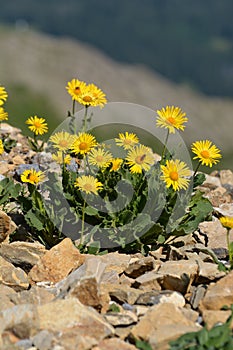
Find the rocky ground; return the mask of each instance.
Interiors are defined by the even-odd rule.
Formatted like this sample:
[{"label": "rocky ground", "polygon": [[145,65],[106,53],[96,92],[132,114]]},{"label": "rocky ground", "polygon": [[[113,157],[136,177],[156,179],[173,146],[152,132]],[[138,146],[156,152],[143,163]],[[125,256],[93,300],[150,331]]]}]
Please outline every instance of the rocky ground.
[{"label": "rocky ground", "polygon": [[[180,239],[179,247],[173,245],[167,250],[150,251],[147,257],[140,254],[129,255],[116,252],[100,256],[81,254],[68,237],[49,250],[37,242],[32,243],[20,241],[9,243],[9,235],[15,230],[15,225],[4,212],[0,212],[0,349],[5,350],[17,349],[44,350],[109,350],[114,349],[130,350],[136,349],[135,340],[142,340],[148,342],[152,349],[169,350],[168,342],[185,333],[201,329],[204,322],[209,328],[219,322],[225,322],[231,312],[221,310],[222,305],[231,305],[233,301],[233,271],[228,273],[221,272],[215,262],[216,258],[227,265],[228,255],[226,244],[226,231],[221,225],[218,219],[218,213],[233,216],[233,173],[228,169],[208,175],[202,189],[214,206],[213,221],[202,222],[194,234]],[[26,162],[30,157],[30,152],[23,137],[18,130],[11,127],[7,124],[2,124],[1,133],[8,131],[17,141],[19,147],[14,147],[11,152],[2,156],[0,167],[0,173],[4,176],[11,173],[18,165]]]}]

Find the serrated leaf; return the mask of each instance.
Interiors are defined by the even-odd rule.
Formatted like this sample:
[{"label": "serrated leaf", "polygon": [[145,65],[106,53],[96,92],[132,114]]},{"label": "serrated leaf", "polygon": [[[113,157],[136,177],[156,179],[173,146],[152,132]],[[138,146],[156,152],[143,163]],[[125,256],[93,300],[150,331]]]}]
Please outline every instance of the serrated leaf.
[{"label": "serrated leaf", "polygon": [[98,214],[98,210],[97,209],[93,207],[88,206],[84,208],[86,209],[84,210],[85,214],[89,215],[90,216],[94,216]]},{"label": "serrated leaf", "polygon": [[25,219],[28,223],[28,224],[36,229],[36,230],[41,231],[44,229],[43,221],[42,223],[41,221],[35,214],[32,210],[29,210],[25,215]]}]

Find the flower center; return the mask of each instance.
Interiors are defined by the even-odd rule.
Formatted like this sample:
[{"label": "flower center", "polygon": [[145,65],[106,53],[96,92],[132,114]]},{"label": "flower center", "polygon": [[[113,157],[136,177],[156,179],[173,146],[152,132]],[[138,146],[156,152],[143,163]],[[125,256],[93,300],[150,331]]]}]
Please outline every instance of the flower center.
[{"label": "flower center", "polygon": [[132,140],[128,139],[125,139],[124,142],[125,145],[131,145],[132,144]]},{"label": "flower center", "polygon": [[135,158],[135,162],[138,164],[142,164],[146,156],[146,154],[142,154],[144,155],[140,155]]},{"label": "flower center", "polygon": [[87,148],[87,143],[85,142],[81,142],[79,145],[79,149],[82,150],[86,150]]},{"label": "flower center", "polygon": [[84,186],[84,189],[87,191],[92,191],[93,189],[93,188],[92,184],[88,183],[87,182]]},{"label": "flower center", "polygon": [[175,123],[175,119],[172,117],[168,117],[167,120],[170,124],[174,125]]},{"label": "flower center", "polygon": [[67,140],[60,140],[59,142],[59,146],[62,147],[67,147],[68,145],[68,144]]},{"label": "flower center", "polygon": [[202,151],[201,152],[201,156],[206,159],[210,157],[209,151],[205,150],[204,150]]},{"label": "flower center", "polygon": [[178,180],[179,176],[177,172],[175,171],[171,171],[173,172],[170,172],[169,176],[171,180],[176,181]]},{"label": "flower center", "polygon": [[87,95],[83,97],[84,102],[90,103],[91,101],[92,103],[92,99],[93,100],[91,96]]},{"label": "flower center", "polygon": [[104,156],[99,155],[97,156],[96,157],[96,162],[102,162],[104,158],[102,157]]},{"label": "flower center", "polygon": [[36,121],[35,120],[34,125],[36,128],[41,128],[41,126],[42,126],[40,122]]},{"label": "flower center", "polygon": [[31,175],[30,173],[29,178],[30,181],[35,183],[38,182],[38,179],[36,175],[32,174]]},{"label": "flower center", "polygon": [[75,87],[74,92],[75,90],[75,94],[80,94],[81,90],[79,86]]}]

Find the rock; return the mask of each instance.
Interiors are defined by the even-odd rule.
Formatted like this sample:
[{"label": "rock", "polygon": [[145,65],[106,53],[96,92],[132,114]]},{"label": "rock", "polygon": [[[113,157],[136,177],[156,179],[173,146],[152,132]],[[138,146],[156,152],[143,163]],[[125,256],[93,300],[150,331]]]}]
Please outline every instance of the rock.
[{"label": "rock", "polygon": [[212,175],[205,174],[206,179],[205,180],[203,184],[202,185],[203,187],[208,186],[212,186],[212,188],[220,187],[221,186],[221,182],[219,178],[215,176],[210,176]]},{"label": "rock", "polygon": [[169,341],[174,339],[187,332],[196,331],[200,329],[194,322],[185,317],[181,310],[173,304],[169,303],[164,303],[152,306],[150,309],[132,329],[130,335],[134,338],[143,340],[149,342],[153,349],[162,349]]},{"label": "rock", "polygon": [[[199,228],[202,232],[206,234],[208,238],[208,246],[210,249],[223,248],[227,249],[226,236],[226,229],[223,227],[218,219],[213,220],[215,221],[205,221],[199,224]],[[233,240],[233,232],[231,232],[230,235],[230,240]]]},{"label": "rock", "polygon": [[0,285],[1,283],[12,288],[16,291],[18,291],[26,289],[29,287],[29,281],[27,276],[25,272],[20,268],[18,268],[14,267],[14,265],[10,263],[0,256]]},{"label": "rock", "polygon": [[174,291],[167,290],[159,291],[152,290],[152,291],[141,294],[137,300],[136,300],[135,304],[148,305],[154,305],[162,303],[171,303],[179,307],[184,307],[185,303],[185,300],[182,294],[178,292]]},{"label": "rock", "polygon": [[[229,310],[203,310],[202,314],[203,320],[208,329],[211,329],[214,325],[225,323],[230,315],[231,315],[231,311]],[[231,324],[231,328],[233,328],[233,321]]]},{"label": "rock", "polygon": [[221,204],[218,208],[214,208],[215,210],[216,211],[224,216],[228,216],[232,217],[233,215],[233,203],[225,203]]},{"label": "rock", "polygon": [[4,211],[0,210],[0,243],[6,240],[9,236],[11,234],[15,231],[17,227],[16,225],[11,219]]},{"label": "rock", "polygon": [[94,350],[114,350],[118,349],[123,350],[136,350],[137,348],[133,345],[127,343],[120,339],[114,338],[110,339],[105,339],[98,343],[99,344],[91,349]]},{"label": "rock", "polygon": [[222,185],[229,184],[229,185],[233,185],[233,172],[230,170],[221,170],[220,173],[220,180]]},{"label": "rock", "polygon": [[15,294],[16,295],[18,294],[11,288],[2,284],[0,284],[0,313],[3,310],[14,306],[14,304],[12,300],[12,298]]},{"label": "rock", "polygon": [[202,300],[206,292],[207,288],[207,286],[199,284],[196,288],[194,286],[189,302],[193,309],[197,309],[199,306],[200,301]]},{"label": "rock", "polygon": [[117,252],[112,252],[114,253],[109,253],[101,256],[100,259],[101,257],[102,262],[106,264],[106,272],[113,271],[119,273],[117,274],[121,274],[128,266],[130,261],[130,255],[126,254],[121,254]]},{"label": "rock", "polygon": [[37,307],[38,313],[38,320],[41,330],[46,330],[54,332],[62,332],[68,329],[75,331],[77,336],[87,336],[95,339],[99,341],[114,334],[114,329],[106,322],[102,316],[97,313],[94,309],[86,306],[81,303],[78,299],[74,298],[69,298],[64,300],[57,300],[51,303],[44,304]]},{"label": "rock", "polygon": [[66,238],[61,242],[52,248],[48,251],[42,256],[37,264],[33,266],[33,267],[29,273],[29,277],[35,282],[42,281],[48,281],[56,283],[64,278],[73,270],[83,264],[85,258],[73,244],[70,238]]},{"label": "rock", "polygon": [[211,281],[215,281],[226,275],[226,273],[222,271],[219,271],[218,266],[218,265],[214,263],[204,262],[200,259],[197,260],[199,268],[198,275],[195,281],[198,284],[210,283]]},{"label": "rock", "polygon": [[144,290],[152,290],[150,289],[157,290],[161,290],[161,287],[159,281],[160,280],[162,275],[158,274],[155,270],[151,271],[150,271],[138,277],[132,285],[132,287],[137,288]]},{"label": "rock", "polygon": [[119,278],[119,283],[123,285],[127,285],[127,286],[131,287],[132,285],[135,281],[136,280],[127,276],[123,273]]},{"label": "rock", "polygon": [[124,311],[122,312],[115,312],[117,313],[110,312],[106,314],[105,315],[105,319],[113,326],[129,326],[129,325],[137,323],[138,319],[136,314],[134,312],[130,311]]},{"label": "rock", "polygon": [[32,344],[38,349],[44,350],[48,350],[52,349],[52,346],[54,342],[55,338],[54,334],[46,330],[42,330],[34,336],[32,338]]},{"label": "rock", "polygon": [[108,289],[111,299],[120,303],[127,303],[133,305],[136,301],[140,294],[142,294],[142,291],[134,288],[132,288],[126,285],[110,285],[105,287]]},{"label": "rock", "polygon": [[182,260],[178,261],[166,261],[161,267],[158,271],[159,274],[163,276],[160,283],[163,289],[168,289],[180,292],[180,293],[185,294],[188,292],[191,285],[195,279],[198,273],[198,266],[195,260]]},{"label": "rock", "polygon": [[54,299],[54,295],[50,292],[43,288],[41,288],[37,286],[33,286],[29,289],[31,290],[23,291],[14,294],[10,297],[12,302],[17,305],[20,304],[27,304],[29,303],[35,305],[39,305],[50,302]]},{"label": "rock", "polygon": [[154,267],[155,261],[153,257],[148,257],[145,257],[138,259],[130,264],[129,265],[125,270],[124,272],[125,274],[126,275],[132,278],[136,278],[142,275],[146,272],[153,270],[153,269],[157,267]]},{"label": "rock", "polygon": [[64,331],[59,333],[56,337],[54,343],[57,344],[53,346],[52,350],[89,350],[95,345],[99,342],[99,341],[92,337],[87,335],[83,336],[78,333],[77,335],[76,331],[76,327],[73,328],[64,330]]},{"label": "rock", "polygon": [[214,284],[209,285],[209,286],[206,293],[204,297],[200,303],[200,309],[203,310],[207,309],[208,310],[220,310],[224,305],[229,306],[233,303],[233,292],[232,294],[233,286],[233,270],[226,275],[226,276],[222,278]]},{"label": "rock", "polygon": [[41,257],[45,254],[46,250],[44,246],[38,242],[28,243],[30,242],[26,242],[14,241],[16,242],[9,243],[5,243],[5,242],[0,245],[0,255],[13,264],[20,267],[25,270],[28,271],[36,264],[37,264],[40,258]]},{"label": "rock", "polygon": [[214,207],[218,207],[223,203],[230,203],[231,201],[231,195],[230,195],[225,187],[217,187],[215,190],[211,191],[204,196],[209,199],[209,200],[213,206]]}]

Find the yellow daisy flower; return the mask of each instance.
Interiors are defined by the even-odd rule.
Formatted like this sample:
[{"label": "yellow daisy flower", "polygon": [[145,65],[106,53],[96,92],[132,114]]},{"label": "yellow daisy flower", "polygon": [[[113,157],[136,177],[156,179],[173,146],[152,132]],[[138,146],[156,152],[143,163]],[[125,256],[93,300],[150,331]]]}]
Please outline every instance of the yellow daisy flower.
[{"label": "yellow daisy flower", "polygon": [[97,106],[104,107],[104,106],[107,102],[106,96],[101,89],[99,89],[96,85],[92,84],[89,84],[84,88],[78,96],[77,100],[80,104],[88,107],[89,106],[93,106],[93,107]]},{"label": "yellow daisy flower", "polygon": [[52,159],[58,163],[59,164],[63,164],[64,161],[64,164],[70,164],[72,158],[71,157],[69,154],[65,155],[64,154],[62,151],[58,151],[57,153],[52,155]]},{"label": "yellow daisy flower", "polygon": [[192,159],[199,159],[199,160],[203,166],[204,165],[212,167],[212,165],[217,163],[221,157],[220,150],[214,145],[213,145],[211,141],[207,140],[203,141],[197,141],[192,144],[192,152],[197,155]]},{"label": "yellow daisy flower", "polygon": [[223,227],[227,228],[228,229],[233,229],[233,217],[225,216],[226,217],[222,217],[219,219]]},{"label": "yellow daisy flower", "polygon": [[101,182],[100,182],[94,177],[90,175],[87,176],[85,175],[78,177],[75,182],[74,186],[79,188],[82,191],[86,192],[87,194],[92,193],[97,195],[98,194],[98,190],[102,189],[103,186]]},{"label": "yellow daisy flower", "polygon": [[96,148],[98,149],[93,149],[90,153],[88,157],[89,163],[92,165],[100,167],[105,167],[105,168],[109,166],[112,159],[112,155],[109,151],[105,151],[105,150],[101,148]]},{"label": "yellow daisy flower", "polygon": [[156,123],[156,126],[168,129],[169,133],[175,133],[175,129],[181,130],[183,131],[185,127],[184,123],[188,121],[188,118],[186,117],[186,113],[181,110],[181,108],[172,106],[165,106],[167,107],[156,111],[158,115]]},{"label": "yellow daisy flower", "polygon": [[0,155],[4,153],[4,148],[2,140],[0,138]]},{"label": "yellow daisy flower", "polygon": [[36,170],[32,168],[33,169],[25,170],[21,175],[21,181],[26,183],[30,183],[34,185],[38,184],[38,183],[43,181],[45,177],[44,173],[41,171],[36,171]]},{"label": "yellow daisy flower", "polygon": [[76,154],[85,154],[91,151],[91,149],[97,145],[97,142],[94,136],[88,133],[79,133],[78,137],[77,135],[76,137],[71,147],[70,146],[71,151],[75,153]]},{"label": "yellow daisy flower", "polygon": [[122,146],[125,150],[128,150],[136,145],[139,141],[138,137],[135,135],[137,134],[125,132],[125,134],[121,133],[119,133],[119,138],[115,138],[115,141],[118,146]]},{"label": "yellow daisy flower", "polygon": [[111,160],[112,166],[110,170],[110,172],[114,171],[115,172],[119,170],[121,166],[122,162],[123,164],[123,159],[120,158],[116,158]]},{"label": "yellow daisy flower", "polygon": [[78,101],[78,98],[79,96],[86,87],[86,83],[77,79],[72,79],[72,80],[68,82],[66,88],[69,94],[71,95],[72,99]]},{"label": "yellow daisy flower", "polygon": [[30,125],[27,127],[36,135],[42,135],[48,132],[48,127],[46,122],[44,118],[41,118],[37,116],[32,116],[27,119],[26,124]]},{"label": "yellow daisy flower", "polygon": [[0,86],[0,106],[4,104],[4,103],[7,99],[8,95],[4,87],[2,86]]},{"label": "yellow daisy flower", "polygon": [[4,111],[4,110],[1,106],[0,108],[0,122],[4,120],[8,120],[8,113]]},{"label": "yellow daisy flower", "polygon": [[191,173],[189,168],[188,170],[186,163],[177,159],[175,160],[168,160],[166,161],[166,165],[161,165],[161,169],[163,174],[160,178],[166,183],[166,187],[168,188],[172,186],[175,191],[182,189],[187,189],[190,180],[185,177],[189,177]]},{"label": "yellow daisy flower", "polygon": [[72,145],[74,141],[75,137],[75,136],[65,131],[61,131],[56,133],[51,136],[50,135],[49,141],[52,142],[54,147],[61,151],[65,151],[69,149]]},{"label": "yellow daisy flower", "polygon": [[134,148],[131,149],[128,153],[126,158],[126,163],[129,165],[131,174],[132,173],[142,173],[143,170],[148,171],[150,168],[154,163],[154,157],[152,152],[151,149],[143,145],[139,145]]}]

